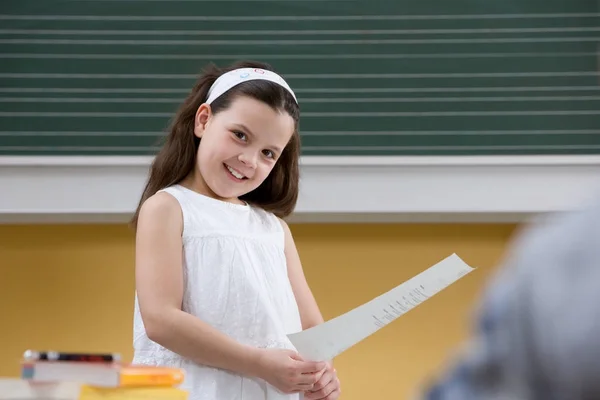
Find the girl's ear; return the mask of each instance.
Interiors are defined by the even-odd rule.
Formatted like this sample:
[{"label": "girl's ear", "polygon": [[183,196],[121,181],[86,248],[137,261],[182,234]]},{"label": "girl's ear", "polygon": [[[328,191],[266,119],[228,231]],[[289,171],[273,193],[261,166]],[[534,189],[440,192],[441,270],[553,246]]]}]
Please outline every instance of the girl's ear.
[{"label": "girl's ear", "polygon": [[211,109],[209,105],[204,102],[198,109],[195,116],[194,125],[194,135],[199,138],[201,138],[204,132],[207,123],[211,115]]}]

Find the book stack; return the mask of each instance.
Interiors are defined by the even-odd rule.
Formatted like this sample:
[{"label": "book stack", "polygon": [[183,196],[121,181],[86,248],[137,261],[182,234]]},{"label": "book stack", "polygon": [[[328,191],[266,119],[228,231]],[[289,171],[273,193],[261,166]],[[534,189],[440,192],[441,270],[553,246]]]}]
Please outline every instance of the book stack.
[{"label": "book stack", "polygon": [[24,355],[21,365],[21,378],[8,378],[0,379],[0,400],[147,400],[188,400],[188,393],[177,387],[184,381],[184,374],[182,370],[174,368],[135,365],[123,363],[119,354],[92,354],[28,351]]}]

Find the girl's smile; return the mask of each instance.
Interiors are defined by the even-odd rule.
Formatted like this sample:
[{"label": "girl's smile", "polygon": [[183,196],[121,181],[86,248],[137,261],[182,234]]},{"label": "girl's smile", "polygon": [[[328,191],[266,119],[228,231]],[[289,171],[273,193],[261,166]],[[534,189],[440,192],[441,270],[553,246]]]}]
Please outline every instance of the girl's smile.
[{"label": "girl's smile", "polygon": [[227,170],[227,174],[230,178],[231,179],[237,182],[241,182],[246,179],[248,179],[247,177],[240,172],[236,170],[230,166],[226,164],[223,164],[226,170]]}]

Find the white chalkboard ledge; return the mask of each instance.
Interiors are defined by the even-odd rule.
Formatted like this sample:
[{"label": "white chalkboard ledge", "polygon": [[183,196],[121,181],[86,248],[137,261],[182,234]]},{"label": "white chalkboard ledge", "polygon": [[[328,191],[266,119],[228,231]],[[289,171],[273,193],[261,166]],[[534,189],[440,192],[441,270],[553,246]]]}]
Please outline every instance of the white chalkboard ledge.
[{"label": "white chalkboard ledge", "polygon": [[[567,210],[584,202],[600,185],[600,156],[472,156],[421,157],[306,157],[302,159],[302,177],[300,198],[292,222],[520,222],[541,213]],[[0,223],[111,223],[128,221],[140,195],[151,159],[146,157],[0,157]]]}]

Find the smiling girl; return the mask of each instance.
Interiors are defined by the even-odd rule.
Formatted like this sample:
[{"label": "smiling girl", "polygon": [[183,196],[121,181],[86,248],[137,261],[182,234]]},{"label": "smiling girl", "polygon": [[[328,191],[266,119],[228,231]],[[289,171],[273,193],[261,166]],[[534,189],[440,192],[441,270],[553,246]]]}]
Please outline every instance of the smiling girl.
[{"label": "smiling girl", "polygon": [[183,388],[189,391],[191,400],[246,400],[299,399],[302,393],[306,399],[337,399],[341,390],[332,363],[303,360],[288,340],[287,335],[321,323],[323,319],[306,281],[290,230],[282,219],[293,211],[298,197],[300,142],[298,130],[299,106],[293,91],[284,80],[266,65],[247,62],[222,70],[212,66],[202,75],[176,115],[165,143],[151,166],[149,178],[132,222],[136,228],[136,291],[134,325],[134,363],[179,367],[187,372]]}]

